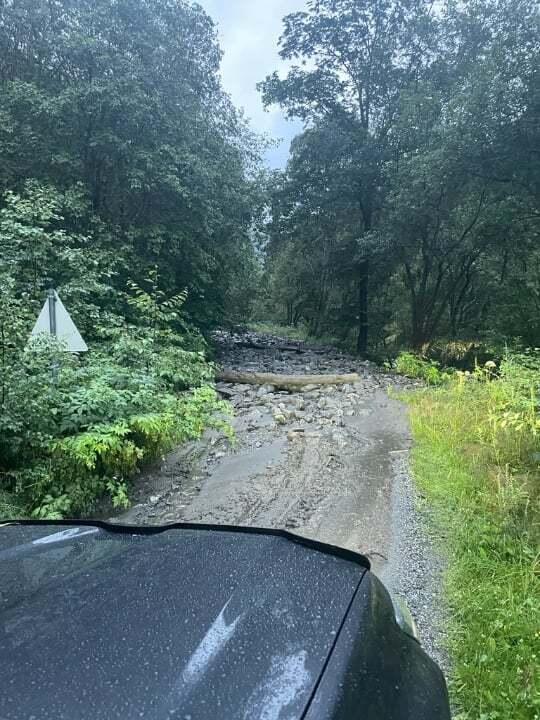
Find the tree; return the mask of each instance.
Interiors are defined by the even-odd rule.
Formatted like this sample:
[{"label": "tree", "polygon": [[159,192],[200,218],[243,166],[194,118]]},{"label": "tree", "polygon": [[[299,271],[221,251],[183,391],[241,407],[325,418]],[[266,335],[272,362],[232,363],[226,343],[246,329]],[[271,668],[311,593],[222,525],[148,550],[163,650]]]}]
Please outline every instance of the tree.
[{"label": "tree", "polygon": [[[309,282],[314,292],[330,278],[331,292],[322,292],[323,302],[310,307],[331,334],[341,334],[334,305],[341,304],[341,323],[358,319],[358,350],[366,350],[367,269],[372,289],[371,314],[378,332],[371,346],[384,346],[388,337],[420,348],[437,337],[520,335],[535,343],[536,286],[529,269],[535,267],[539,234],[540,166],[537,160],[540,137],[540,25],[537,7],[520,0],[484,0],[473,5],[453,1],[431,12],[429,4],[345,1],[310,3],[307,12],[287,16],[280,49],[285,58],[303,61],[282,79],[275,73],[261,85],[266,103],[277,102],[306,121],[306,131],[293,143],[285,190],[278,210],[283,220],[273,228],[272,253],[289,243],[305,249],[288,255],[298,263],[299,273],[317,261],[318,265]],[[351,276],[355,282],[356,308],[351,303]],[[501,285],[511,280],[519,286],[510,292]]]},{"label": "tree", "polygon": [[1,152],[0,189],[19,191],[29,177],[65,192],[78,188],[88,201],[88,213],[79,217],[77,230],[95,237],[121,254],[130,272],[117,275],[118,286],[124,286],[128,276],[142,279],[156,263],[169,291],[190,288],[187,311],[209,326],[222,314],[227,283],[220,279],[234,268],[228,258],[248,253],[258,146],[220,86],[219,67],[221,56],[213,23],[200,7],[181,0],[108,0],[96,4],[87,0],[61,0],[55,4],[42,0],[14,0],[0,5]]},{"label": "tree", "polygon": [[431,4],[420,0],[322,0],[308,3],[308,11],[291,14],[284,19],[285,29],[280,41],[282,58],[301,61],[302,67],[294,65],[283,81],[276,72],[260,84],[265,104],[277,103],[286,108],[289,115],[299,117],[309,123],[331,120],[341,133],[357,146],[350,179],[356,191],[356,205],[361,209],[356,233],[358,248],[356,264],[358,316],[358,352],[366,353],[368,337],[368,289],[370,254],[362,239],[376,227],[381,198],[382,170],[388,151],[390,130],[398,109],[401,90],[418,79],[430,61],[429,47],[432,42]]}]

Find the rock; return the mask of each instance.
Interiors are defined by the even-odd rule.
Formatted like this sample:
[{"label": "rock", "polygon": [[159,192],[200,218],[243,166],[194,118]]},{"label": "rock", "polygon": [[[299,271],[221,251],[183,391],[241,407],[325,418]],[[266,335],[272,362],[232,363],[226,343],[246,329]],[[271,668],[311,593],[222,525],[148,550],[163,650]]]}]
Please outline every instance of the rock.
[{"label": "rock", "polygon": [[304,393],[308,393],[317,390],[320,387],[314,384],[309,384],[302,387],[301,390]]},{"label": "rock", "polygon": [[221,395],[223,398],[230,399],[235,397],[234,389],[233,391],[230,387],[220,387],[216,386],[216,390],[220,396]]},{"label": "rock", "polygon": [[282,404],[280,404],[275,412],[274,417],[275,419],[276,414],[283,416],[286,420],[295,419],[296,415],[294,410],[289,408]]},{"label": "rock", "polygon": [[248,392],[251,388],[251,386],[247,384],[237,384],[233,386],[236,393],[243,393]]},{"label": "rock", "polygon": [[262,397],[274,392],[275,390],[274,386],[270,385],[262,385],[258,390],[256,394],[258,398],[259,397]]},{"label": "rock", "polygon": [[158,503],[160,499],[160,496],[155,495],[151,495],[149,499],[150,503],[154,505]]},{"label": "rock", "polygon": [[274,420],[279,424],[286,424],[287,420],[287,419],[284,414],[280,412],[276,412],[275,414],[274,412]]}]

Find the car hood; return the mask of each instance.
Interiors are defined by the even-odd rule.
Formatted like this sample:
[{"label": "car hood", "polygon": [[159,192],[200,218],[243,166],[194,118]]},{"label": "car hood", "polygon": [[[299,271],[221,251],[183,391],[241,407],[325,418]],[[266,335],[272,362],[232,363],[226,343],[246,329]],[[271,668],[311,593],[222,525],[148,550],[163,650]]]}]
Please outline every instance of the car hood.
[{"label": "car hood", "polygon": [[5,720],[28,718],[156,719],[259,718],[266,720],[290,720],[301,717],[307,708],[368,563],[359,556],[303,541],[284,533],[178,526],[163,531],[127,529],[89,525],[14,524],[0,527],[0,688],[0,716]]}]

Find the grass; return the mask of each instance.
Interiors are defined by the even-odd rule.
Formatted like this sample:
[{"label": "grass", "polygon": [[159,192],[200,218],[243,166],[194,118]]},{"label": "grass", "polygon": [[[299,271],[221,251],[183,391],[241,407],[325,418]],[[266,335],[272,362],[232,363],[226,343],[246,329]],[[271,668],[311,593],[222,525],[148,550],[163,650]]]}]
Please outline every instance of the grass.
[{"label": "grass", "polygon": [[449,556],[446,589],[450,613],[449,648],[454,663],[450,687],[459,720],[532,720],[540,717],[540,666],[539,507],[540,481],[537,391],[540,375],[535,365],[529,367],[508,359],[498,380],[484,371],[475,377],[459,375],[441,388],[408,394],[414,436],[413,469],[417,485],[431,507]]}]

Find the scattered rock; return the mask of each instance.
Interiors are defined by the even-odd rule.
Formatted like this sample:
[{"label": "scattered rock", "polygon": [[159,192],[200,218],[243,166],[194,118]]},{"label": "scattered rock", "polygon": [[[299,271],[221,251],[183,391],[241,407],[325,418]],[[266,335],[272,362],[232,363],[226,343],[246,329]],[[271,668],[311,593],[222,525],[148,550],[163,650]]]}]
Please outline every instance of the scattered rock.
[{"label": "scattered rock", "polygon": [[223,397],[227,399],[231,399],[235,397],[235,391],[229,386],[224,386],[216,385],[216,391]]}]

